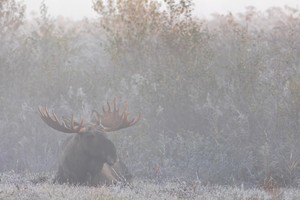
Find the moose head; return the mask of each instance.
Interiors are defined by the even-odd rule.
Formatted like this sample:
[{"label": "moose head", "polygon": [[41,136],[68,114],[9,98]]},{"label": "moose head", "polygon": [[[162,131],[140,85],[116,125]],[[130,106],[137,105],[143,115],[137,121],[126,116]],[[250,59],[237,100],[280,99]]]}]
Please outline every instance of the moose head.
[{"label": "moose head", "polygon": [[[141,114],[131,120],[128,119],[128,104],[126,101],[124,111],[120,113],[120,109],[117,108],[116,97],[113,103],[113,109],[111,109],[111,105],[107,101],[107,110],[104,105],[102,108],[103,113],[99,114],[96,110],[92,110],[91,119],[87,122],[82,118],[79,120],[75,120],[73,114],[71,118],[62,117],[60,120],[53,111],[51,115],[46,107],[39,107],[40,118],[50,127],[58,131],[71,134],[63,144],[63,149],[59,161],[59,167],[54,181],[60,183],[65,183],[85,185],[91,185],[95,186],[103,183],[107,180],[118,180],[119,173],[113,167],[114,164],[117,170],[122,171],[128,171],[128,170],[123,162],[118,160],[115,146],[105,135],[105,133],[115,131],[135,125],[140,120]],[[104,164],[108,166],[108,169],[102,171]],[[112,172],[116,172],[113,175]]]}]

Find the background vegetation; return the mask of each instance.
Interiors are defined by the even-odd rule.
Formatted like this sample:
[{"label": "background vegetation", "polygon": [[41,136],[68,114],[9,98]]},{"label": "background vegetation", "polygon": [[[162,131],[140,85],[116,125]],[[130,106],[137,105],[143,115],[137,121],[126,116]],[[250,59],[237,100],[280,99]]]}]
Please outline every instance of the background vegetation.
[{"label": "background vegetation", "polygon": [[300,11],[292,8],[272,8],[265,12],[261,12],[251,7],[244,12],[237,15],[215,15],[209,20],[195,18],[192,14],[192,0],[169,0],[159,3],[155,0],[124,0],[103,2],[99,0],[94,0],[94,10],[100,15],[97,20],[73,21],[49,16],[45,5],[41,4],[40,15],[31,20],[24,19],[25,6],[12,0],[0,0],[0,7],[0,95],[0,172],[13,170],[17,172],[41,172],[54,171],[57,166],[57,157],[60,145],[66,136],[51,129],[40,120],[37,110],[38,105],[47,105],[61,115],[68,115],[75,113],[88,118],[91,109],[100,109],[107,100],[111,101],[115,95],[123,105],[125,98],[129,101],[131,115],[142,113],[143,117],[137,126],[110,134],[110,137],[117,147],[120,155],[134,175],[139,178],[161,181],[173,179],[186,180],[198,180],[205,184],[225,184],[236,185],[241,183],[251,186],[274,184],[281,186],[299,186],[300,132],[299,116],[300,106]]}]

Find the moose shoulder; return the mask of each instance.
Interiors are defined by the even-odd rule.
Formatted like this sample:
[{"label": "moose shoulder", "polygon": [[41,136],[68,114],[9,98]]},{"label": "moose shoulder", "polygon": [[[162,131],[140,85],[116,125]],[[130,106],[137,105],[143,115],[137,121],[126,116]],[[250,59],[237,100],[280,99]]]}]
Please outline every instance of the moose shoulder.
[{"label": "moose shoulder", "polygon": [[85,185],[92,185],[109,184],[117,181],[128,182],[132,177],[124,163],[117,159],[116,149],[114,145],[104,134],[105,133],[118,130],[132,126],[140,120],[140,115],[132,120],[128,120],[128,115],[127,110],[128,106],[127,101],[124,110],[121,114],[116,105],[116,99],[114,99],[114,106],[112,111],[109,103],[107,103],[108,109],[106,110],[103,105],[103,112],[101,115],[96,111],[93,110],[91,120],[86,124],[82,118],[80,121],[75,121],[73,117],[69,119],[65,118],[59,119],[54,112],[50,115],[46,107],[39,107],[40,116],[47,125],[61,132],[72,134],[65,142],[59,160],[59,167],[55,178],[55,182]]}]

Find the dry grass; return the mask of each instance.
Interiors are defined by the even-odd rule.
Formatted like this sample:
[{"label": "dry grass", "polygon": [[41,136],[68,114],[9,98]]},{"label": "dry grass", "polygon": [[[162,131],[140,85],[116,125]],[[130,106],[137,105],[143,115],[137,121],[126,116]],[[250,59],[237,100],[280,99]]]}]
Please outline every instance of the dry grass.
[{"label": "dry grass", "polygon": [[166,182],[157,184],[150,181],[146,181],[138,180],[134,181],[133,185],[129,187],[118,186],[110,187],[91,187],[77,186],[59,185],[51,184],[49,180],[43,183],[33,184],[31,180],[39,178],[42,175],[32,174],[23,174],[7,173],[1,174],[0,191],[0,199],[25,199],[36,200],[41,199],[45,200],[50,199],[99,199],[103,200],[122,199],[152,199],[150,200],[159,199],[211,199],[209,200],[220,199],[244,200],[248,199],[255,200],[269,199],[271,200],[278,199],[300,199],[300,189],[278,189],[275,191],[269,191],[261,189],[245,189],[241,187],[208,186],[203,186],[199,183],[195,182],[193,183],[179,182],[181,181]]}]

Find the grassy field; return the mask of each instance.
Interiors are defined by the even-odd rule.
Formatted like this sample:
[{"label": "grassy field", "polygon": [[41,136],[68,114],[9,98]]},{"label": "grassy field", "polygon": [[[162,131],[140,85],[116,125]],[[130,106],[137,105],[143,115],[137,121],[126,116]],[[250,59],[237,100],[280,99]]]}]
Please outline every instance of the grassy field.
[{"label": "grassy field", "polygon": [[[293,200],[300,199],[300,189],[287,189],[279,188],[267,191],[262,189],[245,189],[242,187],[207,186],[203,186],[198,182],[193,182],[189,183],[178,181],[158,183],[154,183],[150,181],[135,180],[131,186],[123,186],[119,185],[111,187],[93,187],[77,186],[59,185],[51,184],[49,175],[29,174],[16,174],[11,172],[9,173],[1,174],[0,191],[0,200],[18,199],[39,200],[39,199],[46,200],[51,199],[55,200],[70,199],[74,200],[91,199],[107,200],[140,199],[138,200],[149,199],[153,200],[156,199],[171,199],[200,199],[219,200],[223,199],[242,200],[257,200],[268,199],[272,200],[279,199],[291,199]],[[43,183],[34,183],[36,182],[43,181]],[[40,177],[48,177],[44,179]]]}]

